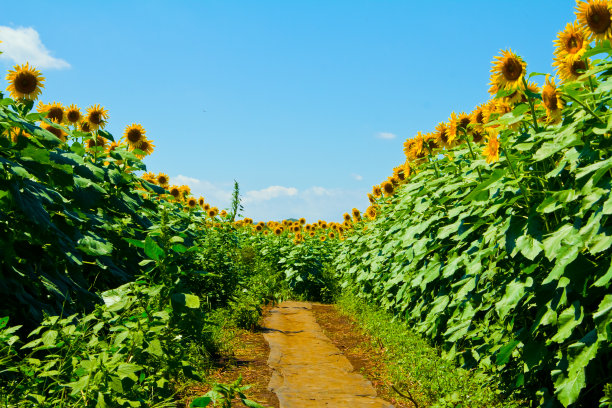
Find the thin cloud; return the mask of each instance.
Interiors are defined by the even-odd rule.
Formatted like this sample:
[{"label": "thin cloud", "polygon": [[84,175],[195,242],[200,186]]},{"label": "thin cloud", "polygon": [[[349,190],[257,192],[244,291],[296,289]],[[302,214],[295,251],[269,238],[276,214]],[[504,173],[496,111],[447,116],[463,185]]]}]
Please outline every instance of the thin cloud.
[{"label": "thin cloud", "polygon": [[250,203],[266,201],[283,196],[294,196],[298,194],[298,190],[293,187],[274,186],[270,186],[260,190],[253,190],[245,192],[243,203]]},{"label": "thin cloud", "polygon": [[395,139],[397,136],[395,134],[387,132],[379,132],[376,136],[378,137],[376,138],[388,140]]},{"label": "thin cloud", "polygon": [[358,174],[353,173],[351,176],[352,176],[352,178],[358,181],[362,181],[363,180],[363,176],[362,176]]},{"label": "thin cloud", "polygon": [[170,177],[169,184],[176,185],[186,185],[190,187],[192,195],[196,196],[203,196],[207,202],[214,206],[225,208],[229,206],[231,202],[233,189],[233,184],[229,183],[215,183],[179,174],[178,176]]},{"label": "thin cloud", "polygon": [[0,55],[0,60],[11,61],[16,64],[21,64],[28,62],[35,67],[39,69],[63,69],[70,68],[70,64],[65,60],[53,57],[50,52],[42,42],[37,31],[30,27],[19,27],[15,29],[5,26],[0,26],[0,51],[3,51]]}]

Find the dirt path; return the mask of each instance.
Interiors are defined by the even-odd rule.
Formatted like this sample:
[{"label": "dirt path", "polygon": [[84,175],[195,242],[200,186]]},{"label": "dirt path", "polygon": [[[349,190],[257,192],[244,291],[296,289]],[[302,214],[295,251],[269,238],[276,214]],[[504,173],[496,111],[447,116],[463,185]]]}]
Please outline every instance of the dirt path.
[{"label": "dirt path", "polygon": [[283,302],[269,312],[264,321],[264,336],[270,347],[269,365],[273,371],[269,386],[278,396],[281,408],[337,407],[366,408],[392,408],[392,405],[381,399],[376,397],[376,392],[371,383],[362,376],[354,372],[352,365],[340,351],[323,333],[312,314],[310,302]]}]

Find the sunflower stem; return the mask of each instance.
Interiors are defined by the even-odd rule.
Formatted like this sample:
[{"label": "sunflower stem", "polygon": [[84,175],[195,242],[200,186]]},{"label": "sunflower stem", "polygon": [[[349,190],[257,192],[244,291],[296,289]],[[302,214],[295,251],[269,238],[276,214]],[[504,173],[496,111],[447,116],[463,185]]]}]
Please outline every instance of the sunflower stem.
[{"label": "sunflower stem", "polygon": [[[532,116],[533,123],[534,129],[536,133],[539,133],[539,127],[537,123],[537,119],[535,111],[535,107],[533,102],[533,98],[527,95],[527,97],[531,112]],[[528,89],[528,85],[526,80],[524,76],[523,77],[523,83],[525,87],[526,91]]]},{"label": "sunflower stem", "polygon": [[434,168],[436,175],[437,178],[441,178],[440,177],[437,166],[436,162],[434,161],[432,151],[429,145],[427,143],[427,148],[429,153],[430,159],[434,166]]},{"label": "sunflower stem", "polygon": [[586,110],[593,116],[603,124],[606,124],[590,107],[583,102],[574,97],[568,93],[564,93],[562,94],[580,105]]},{"label": "sunflower stem", "polygon": [[[476,161],[476,157],[473,151],[469,137],[466,130],[464,129],[462,129],[462,131],[465,137],[465,139],[468,145],[473,160]],[[482,183],[483,181],[481,172],[478,166],[476,166],[476,170],[477,170],[480,182]]]}]

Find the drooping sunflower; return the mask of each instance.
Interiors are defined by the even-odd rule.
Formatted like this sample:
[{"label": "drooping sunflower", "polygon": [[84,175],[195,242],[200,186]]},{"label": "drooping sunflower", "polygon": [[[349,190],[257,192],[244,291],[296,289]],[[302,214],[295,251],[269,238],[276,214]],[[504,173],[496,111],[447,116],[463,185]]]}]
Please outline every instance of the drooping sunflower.
[{"label": "drooping sunflower", "polygon": [[142,151],[144,154],[139,153],[135,155],[141,159],[153,153],[155,146],[152,142],[151,140],[147,139],[143,140],[138,148],[138,150]]},{"label": "drooping sunflower", "polygon": [[128,145],[131,149],[138,148],[140,149],[141,144],[146,140],[146,132],[144,128],[141,124],[133,123],[125,128],[123,138],[127,141]]},{"label": "drooping sunflower", "polygon": [[576,11],[577,21],[579,25],[585,32],[589,40],[594,40],[598,43],[603,41],[612,39],[612,7],[609,0],[589,0],[579,2],[576,7]]},{"label": "drooping sunflower", "polygon": [[[430,132],[423,135],[423,145],[432,150],[432,151],[436,151],[440,149],[442,147],[439,143],[438,137],[436,133],[435,133]],[[425,149],[428,151],[430,150]]]},{"label": "drooping sunflower", "polygon": [[436,132],[435,134],[437,138],[438,144],[442,147],[446,147],[448,150],[452,145],[452,141],[450,133],[449,128],[446,123],[440,122],[436,127]]},{"label": "drooping sunflower", "polygon": [[501,51],[501,56],[494,57],[491,79],[492,90],[496,90],[495,94],[499,90],[514,90],[523,88],[523,84],[522,82],[526,72],[526,63],[518,56],[509,49]]},{"label": "drooping sunflower", "polygon": [[65,116],[66,122],[75,125],[77,125],[81,119],[81,112],[79,107],[75,104],[71,104],[66,108],[65,112]]},{"label": "drooping sunflower", "polygon": [[583,55],[587,48],[589,42],[584,31],[584,29],[575,23],[567,23],[567,24],[564,30],[558,33],[557,38],[558,39],[553,42],[555,46],[554,54],[558,57],[564,57],[568,55],[576,55],[580,56]]},{"label": "drooping sunflower", "polygon": [[92,138],[87,140],[86,145],[88,149],[99,148],[106,148],[107,143],[107,139],[101,136],[97,135],[96,136]]},{"label": "drooping sunflower", "polygon": [[487,144],[484,149],[482,153],[486,156],[486,160],[488,164],[495,162],[499,160],[499,150],[500,144],[497,136],[497,132],[490,132],[488,137]]},{"label": "drooping sunflower", "polygon": [[29,63],[21,65],[15,65],[13,70],[9,70],[6,79],[10,83],[7,89],[13,99],[21,99],[36,100],[41,93],[44,86],[43,81],[44,83],[45,78],[41,76],[41,72],[30,66]]},{"label": "drooping sunflower", "polygon": [[102,129],[106,126],[106,122],[109,117],[108,111],[102,107],[98,104],[94,104],[96,105],[91,106],[86,109],[86,119],[89,125],[91,130],[95,130]]},{"label": "drooping sunflower", "polygon": [[562,110],[564,106],[564,102],[559,96],[556,85],[553,78],[550,78],[550,75],[546,75],[545,84],[542,91],[542,103],[546,110],[547,116],[547,120],[550,122],[557,123],[561,121],[562,115]]},{"label": "drooping sunflower", "polygon": [[480,104],[482,105],[478,105],[470,115],[470,122],[473,126],[475,130],[482,130],[484,127],[485,122],[484,109],[486,105],[487,104]]},{"label": "drooping sunflower", "polygon": [[368,193],[367,196],[370,203],[375,203],[376,201],[375,197],[370,193]]},{"label": "drooping sunflower", "polygon": [[558,57],[554,59],[553,66],[556,67],[557,75],[565,82],[574,81],[578,80],[580,76],[582,76],[587,69],[588,65],[588,58],[585,62],[580,56],[576,55],[568,55],[564,57]]},{"label": "drooping sunflower", "polygon": [[93,131],[89,122],[85,121],[81,121],[79,125],[79,129],[83,132],[89,133]]},{"label": "drooping sunflower", "polygon": [[58,138],[63,142],[66,142],[66,138],[67,134],[61,129],[55,127],[49,124],[43,123],[42,122],[41,127],[44,129],[48,131],[54,135]]}]

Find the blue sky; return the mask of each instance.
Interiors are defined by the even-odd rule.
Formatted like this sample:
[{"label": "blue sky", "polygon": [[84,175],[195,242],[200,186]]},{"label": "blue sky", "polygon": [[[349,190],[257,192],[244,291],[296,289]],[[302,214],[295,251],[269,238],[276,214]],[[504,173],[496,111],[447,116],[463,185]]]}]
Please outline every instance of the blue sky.
[{"label": "blue sky", "polygon": [[[261,220],[305,217],[309,220],[340,221],[342,213],[356,207],[365,210],[370,189],[390,175],[393,167],[403,162],[402,143],[418,131],[430,131],[453,112],[469,111],[486,100],[491,62],[501,49],[511,48],[526,60],[529,72],[551,72],[553,41],[568,22],[574,21],[575,1],[448,1],[424,2],[402,1],[265,1],[28,1],[28,12],[17,2],[3,3],[0,24],[1,51],[0,66],[6,72],[18,59],[37,61],[46,79],[42,102],[76,103],[83,108],[98,102],[110,111],[109,129],[118,138],[127,124],[142,123],[157,149],[145,162],[150,171],[167,173],[177,183],[190,185],[196,194],[201,194],[213,205],[227,207],[234,178],[240,183],[246,216]],[[16,43],[7,51],[11,38]]]}]

